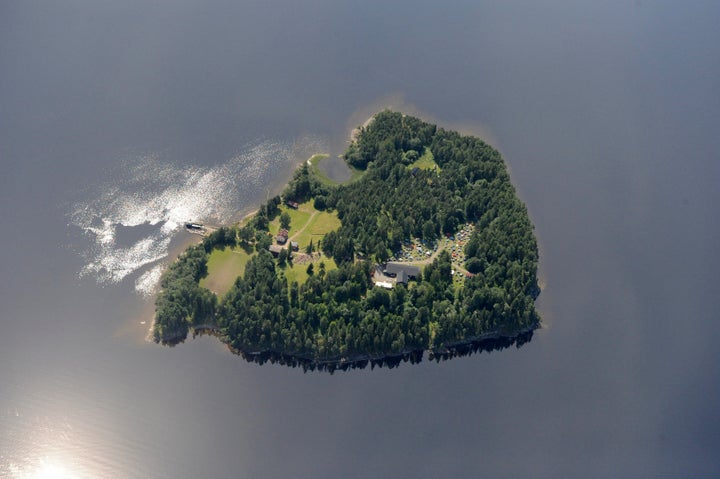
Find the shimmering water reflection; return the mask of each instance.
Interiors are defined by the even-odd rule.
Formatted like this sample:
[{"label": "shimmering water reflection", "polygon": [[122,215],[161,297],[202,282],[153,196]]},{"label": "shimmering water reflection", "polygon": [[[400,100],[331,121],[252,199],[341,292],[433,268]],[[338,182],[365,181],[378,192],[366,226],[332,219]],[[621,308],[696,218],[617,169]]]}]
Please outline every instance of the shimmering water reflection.
[{"label": "shimmering water reflection", "polygon": [[14,443],[10,451],[5,451],[0,466],[0,477],[12,479],[85,479],[111,477],[111,471],[107,470],[103,471],[101,466],[97,461],[97,451],[93,451],[91,447],[92,441],[88,442],[79,435],[67,420],[46,417],[26,418],[16,412],[7,416],[0,421],[5,436],[4,440]]},{"label": "shimmering water reflection", "polygon": [[[0,253],[0,477],[214,478],[517,477],[550,478],[720,477],[720,332],[718,291],[720,104],[720,1],[626,1],[297,2],[129,1],[116,2],[2,2],[0,11],[0,216],[3,226]],[[440,362],[323,374],[273,365],[250,364],[228,352],[215,338],[198,338],[172,349],[145,342],[140,317],[148,303],[136,290],[150,289],[174,244],[163,243],[184,220],[247,212],[287,181],[294,161],[302,162],[313,152],[342,154],[349,128],[359,125],[371,111],[348,124],[349,115],[397,91],[444,127],[482,124],[503,156],[534,223],[541,247],[540,268],[548,283],[537,303],[546,325],[526,346]],[[310,135],[329,135],[328,143],[294,156],[282,154]]]}]

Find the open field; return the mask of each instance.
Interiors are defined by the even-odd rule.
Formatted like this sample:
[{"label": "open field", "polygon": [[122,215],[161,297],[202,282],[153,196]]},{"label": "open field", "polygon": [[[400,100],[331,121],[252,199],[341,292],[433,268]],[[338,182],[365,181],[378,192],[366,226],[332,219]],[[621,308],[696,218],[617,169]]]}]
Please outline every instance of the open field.
[{"label": "open field", "polygon": [[[281,212],[287,212],[291,218],[289,233],[291,241],[297,241],[302,253],[312,240],[316,246],[324,235],[340,227],[340,221],[335,213],[331,213],[314,209],[310,201],[300,204],[298,210],[282,204],[279,208]],[[210,255],[208,262],[208,276],[200,281],[201,286],[207,288],[219,296],[223,296],[230,288],[237,277],[242,275],[248,261],[255,253],[249,253],[239,247],[234,248],[214,249]],[[301,284],[307,280],[308,276],[306,271],[308,263],[282,268],[289,281],[296,281]],[[319,272],[319,262],[324,261],[327,271],[338,268],[332,259],[323,256],[321,260],[314,262],[315,273]],[[279,216],[269,223],[269,230],[273,237],[277,235],[280,228]]]},{"label": "open field", "polygon": [[[302,284],[306,282],[309,276],[307,273],[307,268],[310,263],[303,264],[297,264],[290,267],[289,265],[282,269],[288,281],[288,285],[293,281],[299,282],[297,284]],[[312,262],[314,270],[314,274],[317,275],[320,270],[320,262],[324,263],[326,272],[337,269],[337,265],[331,257],[322,256],[320,260]]]},{"label": "open field", "polygon": [[420,158],[408,166],[410,169],[417,168],[428,170],[433,170],[437,168],[438,173],[440,171],[440,167],[437,164],[434,159],[434,155],[429,148],[425,148],[424,152]]},{"label": "open field", "polygon": [[256,253],[247,254],[242,248],[233,248],[217,249],[213,250],[208,261],[208,276],[200,281],[200,286],[205,287],[219,296],[224,295],[230,288],[237,277],[243,274],[246,265],[250,257]]},{"label": "open field", "polygon": [[318,211],[311,217],[302,230],[298,231],[294,236],[292,232],[290,232],[292,240],[298,242],[300,249],[303,250],[312,240],[314,245],[317,245],[324,235],[339,228],[341,223],[336,213],[322,212]]},{"label": "open field", "polygon": [[[313,211],[315,211],[310,203],[303,203],[298,210],[281,204],[279,208],[281,212],[287,212],[290,216],[291,219],[289,231],[290,237],[299,231],[308,223]],[[269,223],[269,232],[274,236],[276,236],[280,228],[280,220],[279,215]]]},{"label": "open field", "polygon": [[[280,206],[280,212],[287,212],[291,218],[289,233],[290,240],[298,242],[301,252],[309,244],[311,239],[315,245],[327,233],[340,228],[340,221],[335,213],[331,213],[314,209],[311,202],[309,201],[299,205],[297,210],[284,205]],[[280,228],[279,216],[269,223],[269,231],[273,236],[277,235]]]}]

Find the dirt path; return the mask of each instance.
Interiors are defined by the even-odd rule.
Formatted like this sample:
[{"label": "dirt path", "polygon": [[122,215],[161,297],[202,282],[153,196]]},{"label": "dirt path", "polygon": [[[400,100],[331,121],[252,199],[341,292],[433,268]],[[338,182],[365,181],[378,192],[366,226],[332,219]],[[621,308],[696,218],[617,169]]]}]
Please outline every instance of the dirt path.
[{"label": "dirt path", "polygon": [[319,212],[315,210],[308,219],[304,226],[293,234],[288,240],[289,241],[294,241],[297,236],[304,232],[311,223],[314,218]]}]

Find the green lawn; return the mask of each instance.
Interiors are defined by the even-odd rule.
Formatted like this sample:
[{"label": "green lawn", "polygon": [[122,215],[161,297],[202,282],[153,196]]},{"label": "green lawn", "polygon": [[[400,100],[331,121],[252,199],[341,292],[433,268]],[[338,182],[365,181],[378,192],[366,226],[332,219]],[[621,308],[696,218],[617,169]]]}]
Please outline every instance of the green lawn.
[{"label": "green lawn", "polygon": [[[312,239],[314,245],[317,245],[318,241],[326,234],[339,228],[341,223],[336,213],[330,213],[322,211],[324,212],[317,212],[314,217],[310,218],[304,230],[292,239],[298,242],[301,252],[309,244]],[[291,231],[291,237],[293,234]]]},{"label": "green lawn", "polygon": [[[336,213],[316,210],[313,206],[312,200],[299,205],[298,210],[283,204],[279,206],[280,212],[287,212],[291,219],[289,233],[291,240],[299,243],[300,252],[304,252],[311,239],[316,246],[324,235],[339,228],[341,223]],[[208,276],[200,281],[200,285],[214,292],[219,296],[223,296],[230,288],[237,277],[243,274],[246,264],[255,253],[247,253],[241,247],[220,250],[216,249],[211,252],[208,262]],[[300,284],[304,283],[308,278],[307,263],[290,267],[286,266],[283,271],[289,282],[296,281]],[[277,235],[280,228],[279,214],[269,225],[269,230],[273,237]],[[323,256],[321,260],[326,266],[326,272],[338,268],[333,259]],[[319,261],[315,261],[314,266],[316,275],[319,270]]]},{"label": "green lawn", "polygon": [[[308,264],[307,264],[295,265],[291,267],[287,266],[281,269],[284,273],[287,279],[288,285],[293,281],[295,281],[302,285],[308,278],[307,270]],[[333,259],[329,257],[324,256],[318,261],[312,263],[314,268],[314,274],[318,274],[320,262],[324,262],[326,267],[326,273],[337,268],[337,266]]]},{"label": "green lawn", "polygon": [[208,276],[204,278],[200,281],[200,286],[207,288],[220,296],[224,295],[230,288],[237,277],[243,274],[246,265],[250,258],[254,253],[250,254],[246,253],[243,249],[239,248],[225,248],[224,250],[216,249],[211,252],[208,262]]},{"label": "green lawn", "polygon": [[429,148],[425,148],[425,149],[421,157],[413,163],[409,165],[409,169],[418,168],[428,170],[432,170],[436,168],[438,172],[440,172],[440,168],[434,160],[434,156]]},{"label": "green lawn", "polygon": [[[291,218],[289,233],[290,238],[294,241],[298,242],[302,252],[312,239],[314,245],[327,233],[340,228],[340,221],[335,212],[331,213],[314,209],[311,200],[310,201],[300,204],[297,210],[284,205],[279,206],[281,212],[288,212]],[[269,225],[269,230],[272,235],[276,236],[280,228],[279,214]]]},{"label": "green lawn", "polygon": [[[279,208],[281,212],[287,212],[290,216],[291,219],[289,231],[290,236],[304,227],[307,223],[312,213],[313,209],[311,203],[303,203],[298,210],[283,204]],[[269,223],[269,232],[274,236],[276,236],[280,228],[280,214],[273,221]]]}]

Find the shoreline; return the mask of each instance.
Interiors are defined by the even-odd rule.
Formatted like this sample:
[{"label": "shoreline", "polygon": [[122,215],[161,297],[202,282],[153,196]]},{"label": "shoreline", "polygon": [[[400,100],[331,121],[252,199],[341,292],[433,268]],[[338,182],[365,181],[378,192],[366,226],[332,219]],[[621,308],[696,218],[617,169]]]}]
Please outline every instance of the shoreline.
[{"label": "shoreline", "polygon": [[[184,228],[180,228],[181,237],[188,233],[187,239],[182,239],[179,245],[168,253],[168,256],[164,259],[168,260],[167,267],[163,270],[163,274],[171,264],[175,263],[178,259],[187,249],[190,245],[200,243],[206,235],[190,231]],[[260,207],[249,207],[238,211],[233,215],[228,223],[209,226],[213,231],[225,226],[242,225],[254,216],[260,211]],[[156,321],[156,314],[154,302],[162,289],[158,284],[158,289],[150,296],[145,299],[152,303],[152,310],[149,319],[141,319],[141,325],[148,324],[148,328],[144,336],[144,341],[154,343],[153,333]],[[175,342],[175,337],[166,337],[158,341],[162,344],[177,344],[183,341]],[[311,158],[321,154],[317,153],[310,156],[306,162],[309,166]]]},{"label": "shoreline", "polygon": [[[543,327],[540,321],[513,332],[503,332],[498,330],[452,341],[437,347],[431,347],[432,343],[419,345],[425,349],[404,349],[398,352],[390,353],[380,352],[360,353],[352,355],[322,358],[270,350],[245,351],[231,346],[231,338],[216,323],[216,318],[207,318],[213,323],[206,323],[195,326],[190,324],[185,334],[175,333],[157,339],[153,338],[157,315],[155,312],[148,333],[148,340],[172,346],[185,342],[190,332],[193,339],[198,336],[209,335],[215,337],[226,346],[231,353],[238,355],[249,362],[257,362],[261,364],[268,361],[287,365],[300,366],[307,370],[322,369],[330,371],[365,366],[369,363],[373,366],[386,364],[392,367],[406,361],[419,362],[425,357],[438,361],[479,352],[503,349],[515,344],[519,347],[531,339],[534,331]],[[374,113],[363,124],[351,130],[348,142],[355,143],[365,129],[372,124],[378,113]],[[233,218],[243,216],[239,220],[231,221],[232,225],[242,225],[259,212],[261,207],[245,209],[245,215],[239,211]],[[298,164],[316,168],[319,161],[330,156],[324,153],[313,153],[308,159]],[[318,353],[318,347],[312,347],[310,353]],[[182,251],[172,260],[178,261]],[[160,288],[154,297],[162,292]]]},{"label": "shoreline", "polygon": [[366,119],[364,123],[358,127],[353,128],[350,133],[348,143],[352,143],[356,142],[358,137],[362,130],[366,128],[374,121],[375,117],[379,112],[376,112]]},{"label": "shoreline", "polygon": [[[203,236],[195,235],[193,236],[187,236],[186,239],[181,240],[179,245],[169,251],[167,258],[166,256],[167,265],[163,271],[163,274],[171,264],[177,261],[180,256],[185,252],[190,245],[198,243],[202,241]],[[157,290],[152,295],[147,297],[148,306],[152,308],[152,313],[149,320],[143,319],[140,324],[144,326],[143,321],[149,325],[148,329],[145,335],[145,341],[148,342],[154,343],[153,332],[156,320],[155,301],[158,295],[162,289],[158,281]]]},{"label": "shoreline", "polygon": [[[223,343],[232,354],[240,356],[248,362],[257,362],[261,364],[268,361],[281,364],[302,367],[306,370],[327,370],[332,372],[337,369],[345,370],[360,367],[366,367],[369,363],[372,367],[387,365],[392,368],[403,362],[410,361],[414,363],[422,361],[427,355],[427,359],[439,361],[481,352],[490,352],[514,345],[521,346],[530,340],[536,330],[541,329],[540,323],[519,331],[513,335],[497,332],[487,333],[451,343],[440,348],[418,349],[407,349],[398,353],[388,354],[360,354],[352,356],[320,359],[268,350],[260,351],[245,351],[235,348],[225,341],[221,332],[216,325],[205,324],[190,328],[193,340],[198,336],[213,336]],[[169,338],[163,338],[160,344],[173,346],[184,342],[186,337],[179,340],[174,336]]]},{"label": "shoreline", "polygon": [[[168,254],[167,258],[173,258],[168,261],[168,266],[177,261],[180,256],[184,253],[188,246],[194,243],[201,242],[206,235],[197,233],[181,228],[181,233],[187,233],[194,234],[195,236],[181,242],[179,246]],[[248,213],[242,213],[243,209],[239,211],[231,217],[240,219],[233,219],[227,224],[222,224],[211,226],[214,231],[224,226],[242,225],[257,214],[260,210],[260,207],[249,207],[243,210]],[[155,342],[153,338],[153,332],[156,320],[156,313],[154,307],[154,302],[162,288],[158,287],[158,290],[152,295],[147,298],[153,302],[153,310],[149,320],[145,319],[141,321],[141,324],[147,323],[149,326],[144,337],[146,342]],[[324,153],[313,153],[304,163],[312,167],[311,161],[315,156],[329,157],[329,155]],[[168,338],[162,338],[159,342],[163,344],[177,344],[175,336]],[[369,124],[374,117],[374,115],[364,123]]]}]

